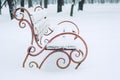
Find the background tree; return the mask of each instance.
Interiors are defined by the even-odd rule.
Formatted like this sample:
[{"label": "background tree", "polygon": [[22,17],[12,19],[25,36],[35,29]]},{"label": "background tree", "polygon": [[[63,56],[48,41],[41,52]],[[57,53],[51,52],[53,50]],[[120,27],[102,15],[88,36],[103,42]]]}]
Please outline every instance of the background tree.
[{"label": "background tree", "polygon": [[78,10],[83,10],[84,0],[80,0],[78,3]]},{"label": "background tree", "polygon": [[[20,0],[20,3],[21,7],[24,7],[24,0]],[[21,12],[24,12],[23,8],[22,10],[21,8]]]},{"label": "background tree", "polygon": [[57,0],[57,12],[61,12],[62,10],[62,5],[63,7],[64,0]]},{"label": "background tree", "polygon": [[42,6],[42,0],[40,0],[40,6]]},{"label": "background tree", "polygon": [[2,4],[1,0],[0,1],[0,16],[1,14],[1,8],[2,8],[1,4]]},{"label": "background tree", "polygon": [[48,0],[44,0],[44,8],[47,8],[48,6]]},{"label": "background tree", "polygon": [[73,16],[73,11],[75,3],[75,0],[72,0],[71,10],[70,15],[71,16]]},{"label": "background tree", "polygon": [[105,3],[105,0],[101,0],[101,3]]},{"label": "background tree", "polygon": [[5,5],[6,8],[6,4],[7,0],[4,1],[2,5],[2,0],[0,0],[0,16],[2,14],[1,10],[4,5]]},{"label": "background tree", "polygon": [[5,0],[3,4],[2,3],[2,8],[5,4],[5,8],[7,4],[7,0]]},{"label": "background tree", "polygon": [[14,0],[7,0],[9,8],[10,16],[12,20],[14,17],[14,12],[15,8],[14,7],[15,5]]},{"label": "background tree", "polygon": [[28,8],[33,7],[32,0],[28,0]]}]

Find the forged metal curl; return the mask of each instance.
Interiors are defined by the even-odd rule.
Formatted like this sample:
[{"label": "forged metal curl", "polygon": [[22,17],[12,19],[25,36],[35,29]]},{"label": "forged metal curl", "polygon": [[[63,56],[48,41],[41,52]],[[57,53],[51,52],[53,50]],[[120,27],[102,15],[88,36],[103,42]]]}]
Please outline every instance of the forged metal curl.
[{"label": "forged metal curl", "polygon": [[[28,10],[22,7],[21,8],[17,8],[14,13],[14,18],[19,21],[19,27],[21,28],[25,28],[27,24],[29,25],[31,32],[32,39],[31,40],[31,44],[33,44],[34,34],[35,36],[34,31],[34,29],[31,17],[30,18],[30,14]],[[26,20],[25,17],[24,13],[22,13],[18,14],[22,16],[20,18],[16,17],[19,15],[17,14],[21,9],[25,11],[23,12],[26,12],[30,20],[30,22],[27,18]]]},{"label": "forged metal curl", "polygon": [[46,48],[41,49],[38,53],[34,53],[36,52],[36,48],[33,46],[31,46],[29,47],[27,53],[28,51],[28,55],[33,56],[37,56],[42,53],[45,49]]},{"label": "forged metal curl", "polygon": [[[26,12],[29,18],[29,19],[26,20],[27,22],[31,23],[31,24],[30,28],[32,26],[33,28],[33,25],[31,17],[30,18],[31,15],[27,9],[23,7],[19,7],[21,8],[17,8],[14,13],[14,18],[19,21],[25,19],[25,15],[23,14]],[[22,16],[20,18],[16,17],[19,15],[16,13],[20,13],[18,14]],[[24,13],[23,12],[19,12],[21,9],[24,10]],[[28,20],[29,20],[31,21],[29,22]]]},{"label": "forged metal curl", "polygon": [[66,23],[71,23],[73,26],[74,24],[74,26],[77,31],[77,32],[73,30],[72,32],[78,34],[80,33],[78,32],[80,32],[78,27],[75,23],[71,21],[66,20],[64,21],[63,21],[57,24],[60,25]]},{"label": "forged metal curl", "polygon": [[[41,49],[40,51],[36,53],[36,47],[32,46],[30,46],[27,51],[27,54],[23,62],[23,67],[25,67],[25,65],[28,59],[28,57],[32,56],[33,57],[40,55],[45,49],[46,48]],[[30,62],[29,66],[31,64]],[[33,63],[33,62],[32,61],[32,63]],[[37,65],[37,62],[36,63]]]},{"label": "forged metal curl", "polygon": [[34,12],[36,12],[38,9],[43,10],[44,8],[40,6],[38,6],[34,8]]},{"label": "forged metal curl", "polygon": [[35,66],[37,69],[39,67],[38,63],[34,61],[32,61],[29,63],[29,67],[32,68]]},{"label": "forged metal curl", "polygon": [[63,65],[64,64],[66,63],[66,59],[64,58],[58,58],[56,62],[57,67],[62,68],[60,69],[64,69],[67,68],[70,64],[71,60],[69,55],[68,54],[68,53],[63,50],[54,50],[46,56],[40,65],[39,68],[41,68],[44,62],[52,55],[58,52],[61,52],[67,56],[69,61],[68,62],[66,65],[67,66],[61,66],[59,63],[60,60],[63,60],[64,61]]},{"label": "forged metal curl", "polygon": [[48,36],[55,30],[53,30],[50,28],[48,28],[47,33],[46,31],[44,35],[46,36]]},{"label": "forged metal curl", "polygon": [[[26,26],[26,21],[27,20],[24,19],[20,20],[19,25],[20,28],[25,28]],[[27,22],[28,24],[30,23],[28,22]]]}]

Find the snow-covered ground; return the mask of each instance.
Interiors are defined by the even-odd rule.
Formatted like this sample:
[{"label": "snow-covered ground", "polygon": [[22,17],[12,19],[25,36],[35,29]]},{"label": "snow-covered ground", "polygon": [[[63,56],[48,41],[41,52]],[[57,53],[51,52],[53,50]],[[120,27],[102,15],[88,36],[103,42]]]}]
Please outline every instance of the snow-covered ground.
[{"label": "snow-covered ground", "polygon": [[31,39],[30,35],[29,28],[22,29],[18,27],[18,22],[15,20],[10,21],[9,15],[8,8],[4,8],[2,11],[2,17],[0,14],[0,79],[3,80],[54,80],[103,80],[120,80],[120,75],[119,77],[120,71],[120,48],[120,4],[102,4],[104,5],[99,4],[95,4],[89,5],[91,4],[85,4],[84,7],[84,11],[79,11],[79,13],[75,7],[74,16],[72,17],[69,16],[70,10],[69,5],[65,5],[63,8],[63,12],[56,14],[56,6],[54,5],[55,6],[50,5],[47,11],[48,11],[48,16],[51,21],[52,24],[62,20],[69,20],[73,21],[79,26],[80,30],[80,34],[84,39],[86,42],[88,46],[88,55],[86,60],[82,63],[80,67],[76,70],[75,71],[73,67],[67,68],[69,69],[62,70],[54,68],[55,69],[50,69],[51,67],[50,66],[52,65],[45,65],[45,69],[34,69],[22,68],[22,62],[24,59],[26,51],[30,43],[30,39]]}]

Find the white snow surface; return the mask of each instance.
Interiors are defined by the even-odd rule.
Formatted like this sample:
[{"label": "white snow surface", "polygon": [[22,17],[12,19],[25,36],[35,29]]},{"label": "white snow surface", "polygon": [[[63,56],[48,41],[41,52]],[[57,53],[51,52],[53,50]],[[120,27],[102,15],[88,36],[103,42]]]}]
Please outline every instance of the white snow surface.
[{"label": "white snow surface", "polygon": [[44,64],[40,70],[35,68],[31,69],[32,68],[22,68],[22,63],[26,55],[27,48],[29,47],[31,39],[31,34],[29,28],[25,27],[27,28],[22,29],[18,27],[18,23],[15,19],[11,21],[9,17],[9,13],[7,8],[2,9],[2,15],[0,15],[0,80],[120,80],[120,51],[120,4],[85,4],[84,7],[84,11],[77,11],[77,5],[75,6],[74,11],[74,16],[72,17],[69,16],[70,10],[70,5],[65,5],[63,8],[63,12],[59,13],[56,12],[56,5],[49,5],[48,10],[47,8],[48,14],[48,18],[50,19],[51,25],[53,25],[58,22],[64,20],[69,20],[75,22],[79,27],[80,31],[80,35],[86,42],[88,46],[88,55],[86,59],[80,66],[76,71],[73,66],[69,67],[68,68],[64,70],[54,67],[50,64]]}]

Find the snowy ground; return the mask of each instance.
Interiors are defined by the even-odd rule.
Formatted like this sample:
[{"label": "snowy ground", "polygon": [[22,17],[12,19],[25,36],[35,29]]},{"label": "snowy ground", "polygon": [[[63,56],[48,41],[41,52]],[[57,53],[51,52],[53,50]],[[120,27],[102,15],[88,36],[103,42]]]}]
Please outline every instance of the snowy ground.
[{"label": "snowy ground", "polygon": [[0,79],[3,80],[54,80],[103,80],[119,80],[120,78],[119,73],[120,75],[120,57],[120,42],[120,13],[120,4],[106,4],[102,5],[98,4],[90,5],[86,4],[84,7],[84,11],[83,12],[75,10],[74,15],[74,17],[69,17],[69,5],[64,7],[64,9],[62,13],[56,14],[56,8],[52,6],[49,6],[48,11],[48,15],[50,19],[52,19],[51,23],[56,22],[62,20],[71,20],[73,21],[79,26],[80,30],[80,34],[84,39],[87,42],[89,51],[88,54],[87,58],[83,64],[76,70],[72,69],[71,67],[65,70],[53,69],[50,70],[48,66],[44,66],[48,69],[40,69],[42,70],[34,69],[27,69],[22,68],[22,62],[26,54],[26,50],[29,45],[30,39],[30,33],[28,28],[22,30],[22,29],[18,28],[18,24],[16,20],[12,20],[12,22],[9,18],[8,8],[4,8],[4,12],[2,9],[2,16],[0,15],[0,66]]}]

